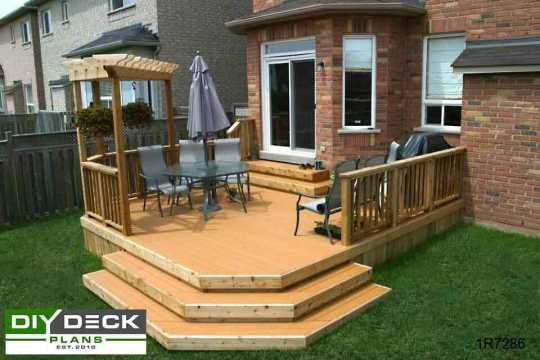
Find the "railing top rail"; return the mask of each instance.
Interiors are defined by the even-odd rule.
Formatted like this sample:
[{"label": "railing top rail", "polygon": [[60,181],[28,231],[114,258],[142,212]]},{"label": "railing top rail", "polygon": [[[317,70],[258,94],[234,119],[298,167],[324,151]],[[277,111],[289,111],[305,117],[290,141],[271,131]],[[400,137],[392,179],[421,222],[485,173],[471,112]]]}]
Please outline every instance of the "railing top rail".
[{"label": "railing top rail", "polygon": [[457,147],[454,148],[416,157],[408,159],[401,160],[388,164],[374,166],[361,169],[341,174],[340,177],[342,179],[354,179],[363,177],[391,170],[405,167],[409,166],[426,161],[431,160],[447,157],[453,155],[464,153],[466,152],[466,147]]},{"label": "railing top rail", "polygon": [[118,169],[113,167],[108,166],[93,162],[87,162],[81,162],[81,166],[84,168],[96,171],[103,173],[107,175],[116,176],[118,173]]}]

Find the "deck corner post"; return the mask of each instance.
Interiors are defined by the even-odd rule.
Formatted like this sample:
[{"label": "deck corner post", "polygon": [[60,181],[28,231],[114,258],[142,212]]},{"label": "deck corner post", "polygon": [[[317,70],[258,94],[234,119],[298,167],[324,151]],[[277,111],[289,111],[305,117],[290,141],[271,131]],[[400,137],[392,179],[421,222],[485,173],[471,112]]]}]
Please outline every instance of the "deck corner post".
[{"label": "deck corner post", "polygon": [[124,145],[123,124],[123,117],[121,103],[120,79],[115,76],[112,79],[112,101],[114,136],[118,172],[119,196],[123,233],[126,235],[131,235],[131,221],[128,194],[128,182],[127,175],[126,158]]},{"label": "deck corner post", "polygon": [[175,137],[174,130],[173,113],[172,90],[172,84],[170,79],[164,81],[165,89],[165,98],[166,116],[167,136],[169,148],[168,155],[168,163],[172,165],[176,163],[176,158],[174,149],[175,145]]},{"label": "deck corner post", "polygon": [[352,179],[346,178],[342,178],[340,179],[336,179],[336,181],[341,181],[341,189],[342,211],[342,216],[341,241],[343,245],[348,246],[352,245],[353,239],[352,240],[353,232],[354,213],[353,204],[353,192]]}]

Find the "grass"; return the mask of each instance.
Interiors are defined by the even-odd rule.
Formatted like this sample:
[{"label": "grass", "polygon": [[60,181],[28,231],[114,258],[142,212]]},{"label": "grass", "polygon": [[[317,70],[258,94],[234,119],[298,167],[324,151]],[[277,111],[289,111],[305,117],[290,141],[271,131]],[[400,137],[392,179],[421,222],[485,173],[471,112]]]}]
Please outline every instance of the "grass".
[{"label": "grass", "polygon": [[[540,351],[540,280],[540,239],[499,232],[472,225],[462,225],[445,234],[436,237],[414,251],[375,270],[374,280],[393,289],[391,296],[372,309],[349,322],[332,334],[325,337],[306,350],[289,352],[210,352],[169,353],[152,340],[148,341],[148,356],[154,359],[420,359],[476,359],[537,358]],[[0,311],[9,308],[47,307],[71,309],[101,309],[109,308],[81,285],[81,274],[100,269],[100,261],[84,251],[78,218],[81,214],[73,213],[15,227],[0,228]],[[525,338],[525,350],[477,350],[477,338],[502,336]],[[5,353],[1,342],[0,356]]]}]

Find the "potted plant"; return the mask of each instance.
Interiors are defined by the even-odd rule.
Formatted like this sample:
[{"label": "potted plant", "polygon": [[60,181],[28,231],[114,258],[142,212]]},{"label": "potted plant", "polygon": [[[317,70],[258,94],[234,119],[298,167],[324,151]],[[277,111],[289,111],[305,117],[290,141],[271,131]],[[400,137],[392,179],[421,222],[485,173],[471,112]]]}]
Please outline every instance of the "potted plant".
[{"label": "potted plant", "polygon": [[111,110],[109,109],[98,106],[91,106],[91,107],[78,111],[75,115],[75,120],[76,126],[80,129],[82,133],[88,136],[99,137],[103,137],[111,135],[113,132],[113,115]]},{"label": "potted plant", "polygon": [[150,126],[154,120],[153,115],[153,111],[149,105],[142,101],[137,101],[123,106],[123,117],[124,123],[127,128],[134,129],[138,129]]},{"label": "potted plant", "polygon": [[258,160],[258,149],[257,144],[253,143],[250,148],[250,154],[251,160]]}]

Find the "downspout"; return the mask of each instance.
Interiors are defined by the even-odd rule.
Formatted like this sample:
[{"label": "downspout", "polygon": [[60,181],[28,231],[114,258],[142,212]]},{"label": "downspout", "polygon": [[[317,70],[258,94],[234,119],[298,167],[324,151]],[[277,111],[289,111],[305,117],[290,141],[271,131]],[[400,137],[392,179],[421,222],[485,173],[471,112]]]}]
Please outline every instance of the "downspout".
[{"label": "downspout", "polygon": [[43,71],[43,67],[41,53],[40,33],[38,11],[38,7],[28,6],[25,5],[22,7],[34,11],[31,14],[31,19],[33,51],[35,72],[36,82],[36,87],[38,99],[38,110],[46,110],[45,87],[44,82]]}]

